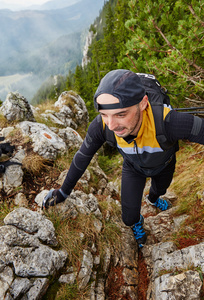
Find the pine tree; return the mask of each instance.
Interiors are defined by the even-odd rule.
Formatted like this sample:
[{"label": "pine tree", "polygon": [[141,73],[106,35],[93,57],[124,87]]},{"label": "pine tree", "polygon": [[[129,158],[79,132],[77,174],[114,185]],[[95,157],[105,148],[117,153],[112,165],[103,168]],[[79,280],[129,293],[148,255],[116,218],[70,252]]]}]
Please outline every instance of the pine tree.
[{"label": "pine tree", "polygon": [[79,64],[76,68],[74,76],[74,88],[77,93],[82,94],[84,89],[83,73],[83,71],[82,66],[79,66]]},{"label": "pine tree", "polygon": [[108,6],[108,9],[106,17],[106,25],[104,28],[104,54],[103,69],[106,73],[110,70],[115,69],[117,64],[117,44],[115,32],[115,21],[113,9],[112,8],[110,3]]},{"label": "pine tree", "polygon": [[125,45],[131,36],[130,32],[125,25],[125,22],[129,19],[130,15],[130,11],[128,1],[120,0],[118,0],[117,4],[115,8],[115,22],[114,20],[115,30],[114,28],[116,44],[115,46],[116,48],[117,63],[117,67],[121,68],[120,67],[121,60],[126,56],[126,49]]},{"label": "pine tree", "polygon": [[180,96],[174,97],[178,101],[182,102],[184,98],[189,100],[190,98],[197,103],[204,101],[202,96],[204,88],[204,48],[203,29],[204,25],[203,18],[203,6],[201,0],[164,0],[154,1],[148,0],[144,2],[141,0],[132,0],[130,3],[131,18],[126,23],[126,25],[132,33],[131,39],[126,43],[129,62],[127,58],[123,60],[123,65],[125,64],[134,71],[152,73],[156,75],[162,83],[166,84],[169,90]]}]

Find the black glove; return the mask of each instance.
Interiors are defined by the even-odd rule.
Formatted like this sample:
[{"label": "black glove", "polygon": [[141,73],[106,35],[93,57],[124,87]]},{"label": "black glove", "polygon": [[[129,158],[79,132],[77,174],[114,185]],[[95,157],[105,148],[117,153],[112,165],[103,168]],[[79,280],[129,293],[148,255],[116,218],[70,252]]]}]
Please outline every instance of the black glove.
[{"label": "black glove", "polygon": [[11,155],[13,152],[15,148],[15,146],[11,146],[10,143],[2,143],[1,142],[0,147],[1,155],[2,153],[5,154]]},{"label": "black glove", "polygon": [[64,194],[61,190],[62,189],[51,189],[48,193],[44,198],[42,205],[42,209],[44,208],[48,208],[49,206],[53,206],[64,201],[66,199],[67,195]]}]

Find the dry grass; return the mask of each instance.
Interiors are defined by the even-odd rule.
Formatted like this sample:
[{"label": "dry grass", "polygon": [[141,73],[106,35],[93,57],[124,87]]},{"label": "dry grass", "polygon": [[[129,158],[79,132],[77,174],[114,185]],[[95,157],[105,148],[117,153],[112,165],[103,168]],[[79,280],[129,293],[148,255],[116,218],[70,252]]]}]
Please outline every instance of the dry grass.
[{"label": "dry grass", "polygon": [[0,128],[4,128],[8,126],[8,122],[6,118],[4,117],[2,113],[0,115]]},{"label": "dry grass", "polygon": [[50,110],[51,111],[58,112],[59,110],[59,108],[54,106],[55,100],[53,100],[47,99],[46,101],[40,104],[38,104],[37,109],[38,107],[38,112],[39,113],[35,114],[35,118],[36,122],[45,124],[46,126],[51,127],[55,127],[60,128],[64,126],[57,124],[52,121],[49,117],[46,119],[40,115]]},{"label": "dry grass", "polygon": [[[52,299],[63,300],[85,300],[89,299],[89,288],[87,285],[87,288],[79,290],[78,285],[76,284],[70,285],[66,284],[62,284],[60,288],[57,293],[56,298]],[[50,297],[49,300],[51,300]]]},{"label": "dry grass", "polygon": [[3,226],[4,224],[5,223],[3,221],[5,217],[15,208],[13,204],[11,203],[0,201],[0,208],[1,206],[0,215],[0,226]]},{"label": "dry grass", "polygon": [[91,249],[93,242],[97,248],[97,250],[100,254],[101,258],[103,257],[105,248],[110,247],[113,251],[119,247],[120,241],[120,237],[121,233],[119,228],[115,222],[111,220],[105,220],[105,218],[101,219],[102,225],[102,229],[99,235],[97,227],[94,223],[99,221],[93,214],[89,215],[79,214],[75,219],[69,218],[71,217],[65,218],[63,217],[61,212],[60,212],[55,208],[50,208],[48,212],[47,211],[48,216],[53,223],[55,227],[57,237],[61,247],[67,251],[69,259],[69,263],[77,270],[81,261],[84,249]]},{"label": "dry grass", "polygon": [[37,105],[38,111],[39,109],[39,114],[41,114],[45,112],[47,110],[58,111],[58,110],[57,106],[56,108],[54,104],[56,100],[51,100],[47,99],[46,101],[42,103]]},{"label": "dry grass", "polygon": [[25,135],[24,137],[20,128],[16,128],[14,129],[10,132],[8,136],[10,143],[16,146],[22,146],[30,142],[30,140],[29,136],[25,137]]},{"label": "dry grass", "polygon": [[181,144],[180,150],[177,156],[177,165],[173,182],[171,188],[177,194],[178,198],[177,204],[178,208],[175,215],[187,214],[188,217],[180,228],[178,232],[173,237],[179,248],[187,247],[187,246],[196,244],[203,241],[204,231],[204,204],[201,200],[200,194],[204,191],[204,146],[202,145],[194,144],[186,142]]},{"label": "dry grass", "polygon": [[79,267],[83,252],[83,250],[88,248],[92,246],[96,239],[97,233],[94,223],[95,217],[92,215],[86,216],[88,215],[79,214],[75,219],[69,218],[64,218],[61,212],[60,212],[55,208],[50,208],[47,214],[49,218],[54,224],[56,233],[60,246],[67,251],[70,264],[77,270]]},{"label": "dry grass", "polygon": [[45,169],[46,168],[47,160],[43,158],[43,157],[39,155],[34,153],[31,153],[24,157],[22,164],[23,164],[23,168],[27,170],[30,173],[35,175],[39,175],[41,171]]}]

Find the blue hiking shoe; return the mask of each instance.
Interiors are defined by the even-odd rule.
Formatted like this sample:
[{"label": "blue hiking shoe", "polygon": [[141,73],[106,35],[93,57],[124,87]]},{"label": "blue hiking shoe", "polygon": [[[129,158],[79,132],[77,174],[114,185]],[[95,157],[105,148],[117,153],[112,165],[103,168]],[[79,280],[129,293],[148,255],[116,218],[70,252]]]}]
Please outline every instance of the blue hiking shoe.
[{"label": "blue hiking shoe", "polygon": [[165,200],[161,198],[159,198],[155,201],[157,202],[152,203],[149,199],[147,194],[146,198],[146,202],[149,204],[158,208],[162,211],[164,211],[172,207],[172,205],[170,201],[166,199]]},{"label": "blue hiking shoe", "polygon": [[144,218],[141,214],[140,217],[140,219],[138,223],[135,223],[132,227],[133,232],[136,240],[138,244],[139,248],[142,248],[145,243],[146,243],[147,237],[147,236],[143,228]]}]

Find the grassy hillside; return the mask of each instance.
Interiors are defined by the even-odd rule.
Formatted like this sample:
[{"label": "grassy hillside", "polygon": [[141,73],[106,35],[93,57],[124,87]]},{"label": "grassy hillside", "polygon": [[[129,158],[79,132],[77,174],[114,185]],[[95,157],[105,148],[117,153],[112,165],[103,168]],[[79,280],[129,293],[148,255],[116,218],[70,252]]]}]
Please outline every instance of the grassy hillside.
[{"label": "grassy hillside", "polygon": [[180,142],[180,150],[177,155],[177,164],[174,179],[171,188],[177,195],[178,199],[176,204],[178,205],[177,215],[183,214],[187,214],[189,216],[179,230],[173,237],[177,244],[181,248],[198,243],[203,241],[204,231],[204,146],[187,142]]},{"label": "grassy hillside", "polygon": [[[188,215],[180,229],[170,237],[177,245],[179,249],[202,242],[203,241],[204,231],[204,146],[187,142],[188,141],[180,141],[180,150],[177,154],[177,164],[174,179],[170,188],[178,197],[177,201],[172,204],[178,207],[174,214],[178,216],[183,214]],[[51,210],[47,213],[47,217],[51,219],[55,227],[56,233],[59,243],[59,247],[67,250],[72,266],[77,269],[83,250],[86,249],[88,241],[96,239],[96,233],[93,225],[94,219],[81,215],[76,219],[63,219],[62,215],[58,214],[55,209]],[[33,202],[36,195],[44,189],[55,188],[56,181],[62,171],[68,169],[75,151],[57,158],[55,162],[48,162],[41,160],[39,156],[30,153],[28,164],[24,163],[23,168],[25,174],[23,186],[23,192],[28,200],[30,210],[34,208]],[[111,204],[111,209],[110,204],[104,195],[95,195],[98,199],[99,204],[103,217],[103,231],[98,242],[98,251],[103,256],[103,250],[107,245],[117,247],[117,243],[120,242],[120,233],[114,221],[121,213],[120,208]],[[111,157],[109,149],[103,148],[98,153],[98,160],[101,167],[107,175],[110,181],[116,181],[119,185],[121,173],[122,158],[116,151]],[[15,208],[13,200],[18,191],[14,191],[12,195],[8,197],[2,191],[0,203],[1,207],[0,216],[0,226],[2,226],[4,217]],[[72,286],[71,290],[67,290],[67,285],[60,289],[55,299],[80,299],[80,293],[77,286]],[[13,138],[21,144],[24,149],[29,146],[29,143],[20,137],[16,132]],[[41,112],[46,109],[53,107],[53,103],[39,106]],[[95,175],[92,179],[90,185],[96,186],[98,181]],[[0,127],[9,126],[3,118],[0,121]],[[107,207],[113,219],[106,221]],[[50,177],[50,185],[45,187],[45,177]],[[78,232],[83,232],[86,242],[82,241]],[[81,189],[80,184],[77,184],[76,189]],[[58,288],[54,284],[55,293]],[[79,133],[84,137],[84,131]],[[74,298],[69,297],[74,294]]]}]

